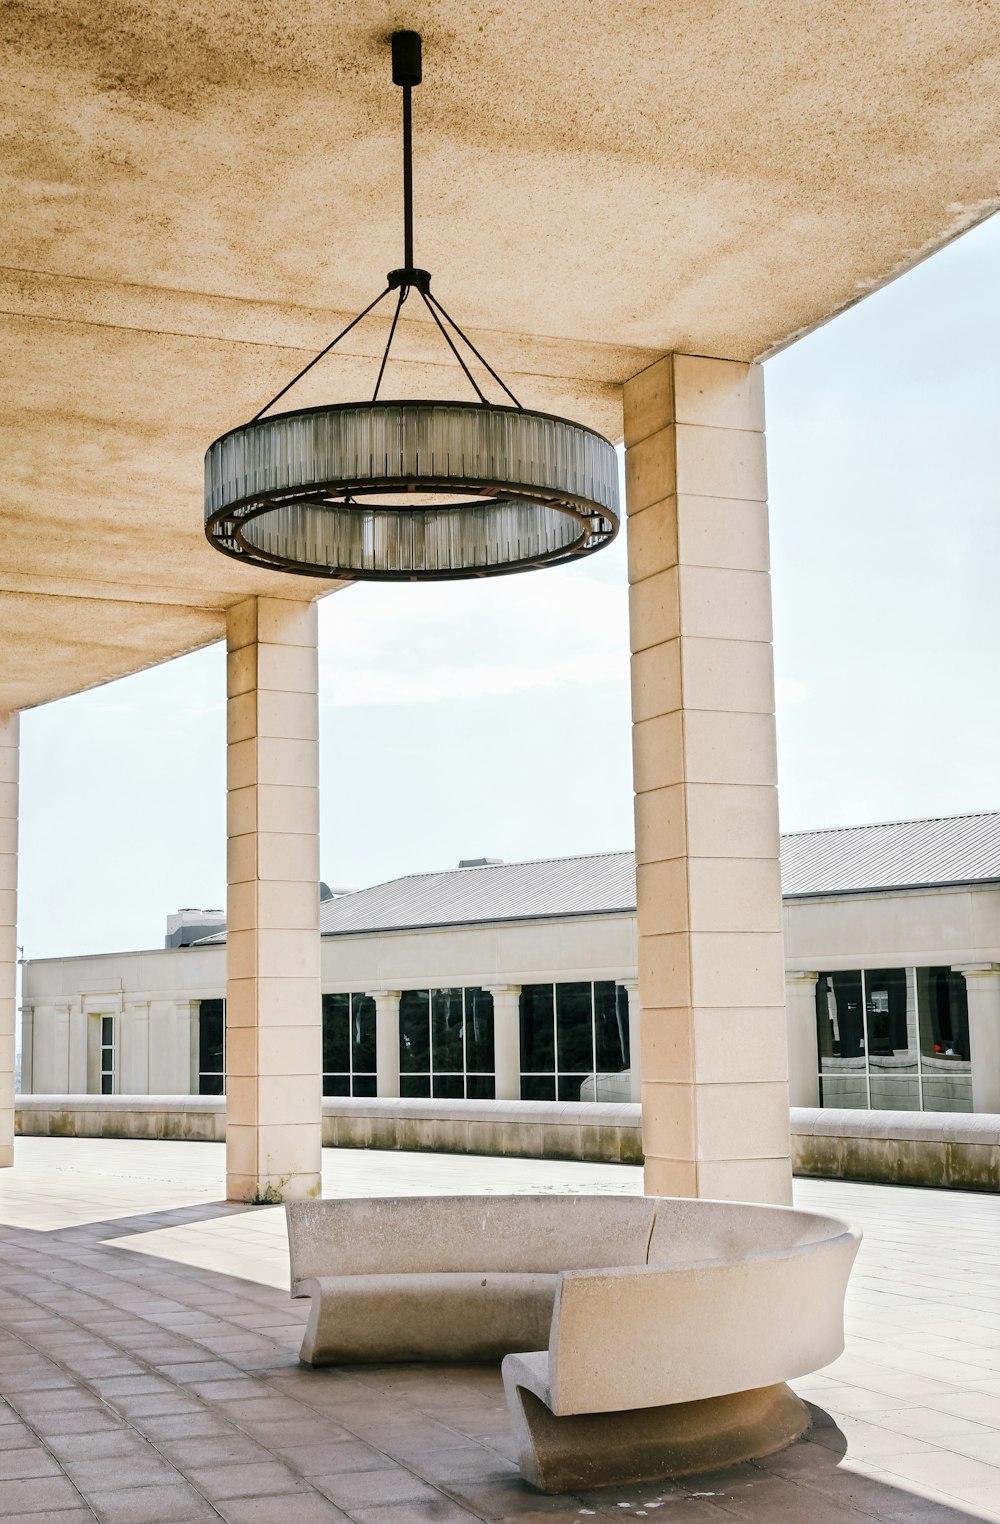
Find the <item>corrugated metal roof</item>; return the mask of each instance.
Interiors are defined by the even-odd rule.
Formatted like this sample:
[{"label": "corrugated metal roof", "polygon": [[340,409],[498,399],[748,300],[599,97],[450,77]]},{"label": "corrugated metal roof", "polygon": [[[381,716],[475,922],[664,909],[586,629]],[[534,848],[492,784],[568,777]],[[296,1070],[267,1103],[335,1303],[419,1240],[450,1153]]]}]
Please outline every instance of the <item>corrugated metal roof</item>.
[{"label": "corrugated metal roof", "polygon": [[1000,881],[1000,811],[976,814],[904,821],[787,834],[782,839],[782,879],[784,896],[835,894],[870,890]]},{"label": "corrugated metal roof", "polygon": [[328,934],[567,916],[635,910],[635,872],[633,852],[619,852],[414,874],[325,902],[321,908],[321,930]]},{"label": "corrugated metal roof", "polygon": [[[633,852],[616,852],[412,874],[322,902],[320,927],[325,935],[426,928],[440,926],[635,911],[635,869]],[[842,894],[869,890],[1000,882],[1000,812],[807,831],[782,837],[782,884],[785,897]],[[224,941],[224,934],[205,939],[201,946]]]}]

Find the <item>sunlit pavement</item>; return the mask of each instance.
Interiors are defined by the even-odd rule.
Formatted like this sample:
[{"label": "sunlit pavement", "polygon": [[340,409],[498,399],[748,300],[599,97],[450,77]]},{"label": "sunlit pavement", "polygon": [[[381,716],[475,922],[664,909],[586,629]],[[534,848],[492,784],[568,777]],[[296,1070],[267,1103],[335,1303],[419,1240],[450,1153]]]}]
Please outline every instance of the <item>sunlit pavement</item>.
[{"label": "sunlit pavement", "polygon": [[[455,1524],[459,1521],[605,1521],[630,1516],[721,1524],[725,1516],[774,1524],[833,1524],[854,1520],[1000,1520],[1000,1198],[817,1181],[797,1181],[796,1200],[860,1224],[866,1235],[849,1294],[849,1348],[835,1366],[794,1385],[816,1408],[816,1425],[807,1438],[775,1458],[672,1487],[630,1488],[552,1500],[523,1484],[511,1457],[506,1409],[497,1368],[412,1366],[309,1371],[296,1360],[306,1306],[287,1296],[287,1256],[282,1209],[235,1207],[218,1201],[224,1169],[221,1144],[19,1139],[16,1169],[0,1174],[0,1515],[4,1524],[168,1524],[224,1520],[231,1524]],[[324,1194],[349,1196],[534,1190],[640,1192],[641,1171],[625,1166],[436,1155],[326,1150]]]}]

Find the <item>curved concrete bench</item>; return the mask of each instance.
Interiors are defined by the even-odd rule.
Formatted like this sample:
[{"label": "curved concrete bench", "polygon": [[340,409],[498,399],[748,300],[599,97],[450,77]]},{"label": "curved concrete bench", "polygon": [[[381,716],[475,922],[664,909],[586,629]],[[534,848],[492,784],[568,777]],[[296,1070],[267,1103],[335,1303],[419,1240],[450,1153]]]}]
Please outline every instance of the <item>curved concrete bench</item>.
[{"label": "curved concrete bench", "polygon": [[860,1235],[833,1219],[787,1208],[696,1200],[606,1196],[523,1195],[300,1202],[287,1204],[293,1295],[313,1297],[301,1358],[309,1364],[503,1358],[503,1375],[524,1478],[544,1491],[662,1479],[769,1453],[794,1440],[809,1424],[808,1410],[784,1383],[828,1364],[843,1350],[843,1300]]}]

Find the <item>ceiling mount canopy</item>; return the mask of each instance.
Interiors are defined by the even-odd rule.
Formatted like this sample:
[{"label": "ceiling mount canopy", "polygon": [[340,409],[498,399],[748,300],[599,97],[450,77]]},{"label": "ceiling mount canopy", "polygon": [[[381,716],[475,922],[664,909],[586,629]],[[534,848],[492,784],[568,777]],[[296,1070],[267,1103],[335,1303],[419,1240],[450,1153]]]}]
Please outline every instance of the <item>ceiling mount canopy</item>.
[{"label": "ceiling mount canopy", "polygon": [[[501,574],[561,563],[595,551],[614,539],[619,524],[617,456],[609,440],[580,424],[526,409],[430,290],[431,274],[413,264],[412,91],[422,78],[421,39],[415,31],[399,31],[392,35],[392,78],[403,91],[404,263],[387,275],[385,289],[251,419],[212,443],[205,459],[205,533],[217,550],[259,567],[327,578],[395,580],[438,580]],[[394,291],[396,303],[371,399],[272,414],[269,409]],[[402,307],[414,291],[476,396],[472,401],[378,400]],[[493,383],[504,397],[495,403],[483,388]]]}]

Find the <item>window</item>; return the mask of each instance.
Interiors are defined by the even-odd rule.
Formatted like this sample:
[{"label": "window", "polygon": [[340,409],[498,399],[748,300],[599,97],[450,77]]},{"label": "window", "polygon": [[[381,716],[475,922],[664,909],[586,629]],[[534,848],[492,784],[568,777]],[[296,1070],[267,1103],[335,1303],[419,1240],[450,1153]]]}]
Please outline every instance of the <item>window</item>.
[{"label": "window", "polygon": [[105,1095],[114,1093],[114,1059],[115,1055],[114,1038],[114,1017],[109,1015],[103,1015],[100,1019],[100,1094]]},{"label": "window", "polygon": [[819,975],[816,991],[821,1106],[902,1110],[966,1110],[971,1108],[971,1067],[969,1063],[968,1024],[964,977],[946,968],[854,970]]},{"label": "window", "polygon": [[523,986],[520,1004],[521,1044],[521,1098],[536,1100],[598,1100],[622,1098],[621,1084],[612,1079],[629,1068],[628,991],[609,980]]},{"label": "window", "polygon": [[455,988],[402,991],[399,1009],[400,1050],[400,1095],[406,1097],[459,1098],[478,1099],[495,1097],[493,1014],[493,994],[478,987]]},{"label": "window", "polygon": [[225,1001],[220,998],[200,1001],[198,1021],[198,1093],[204,1095],[221,1095],[225,1093]]},{"label": "window", "polygon": [[335,993],[322,996],[323,1095],[327,1097],[373,1097],[377,1094],[375,1047],[375,1000],[365,993]]}]

